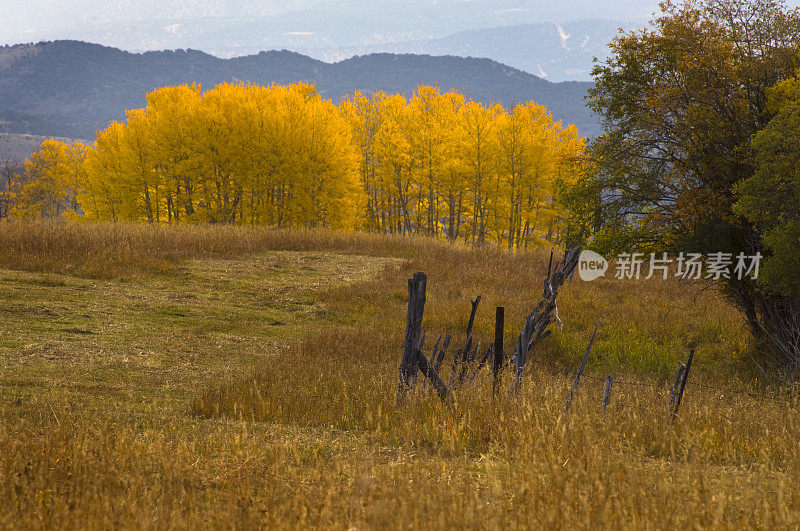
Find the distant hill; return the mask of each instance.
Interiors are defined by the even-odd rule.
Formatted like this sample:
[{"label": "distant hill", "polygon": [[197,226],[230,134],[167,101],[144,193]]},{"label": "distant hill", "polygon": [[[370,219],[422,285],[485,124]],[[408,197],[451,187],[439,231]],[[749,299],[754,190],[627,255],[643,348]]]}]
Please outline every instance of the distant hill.
[{"label": "distant hill", "polygon": [[[379,51],[418,53],[411,49],[390,50],[381,46],[393,43],[441,38],[459,32],[514,25],[558,22],[562,25],[576,20],[605,18],[646,22],[658,8],[658,0],[456,0],[283,0],[279,2],[200,0],[27,0],[14,3],[14,9],[4,9],[0,18],[0,44],[20,42],[68,39],[96,42],[123,49],[139,51],[184,48],[200,49],[222,57],[255,53],[261,50],[285,48],[307,54],[309,48],[337,49],[362,45],[372,46],[368,53]],[[480,55],[504,62],[502,57]]]},{"label": "distant hill", "polygon": [[[437,55],[452,55],[490,58],[506,65],[525,71],[554,82],[570,80],[590,80],[593,58],[604,59],[610,54],[607,45],[618,33],[620,27],[637,27],[646,25],[626,21],[597,19],[572,21],[525,24],[468,30],[437,38],[418,40],[322,48],[294,46],[295,50],[326,61],[335,61],[356,55],[377,52],[409,53]],[[222,55],[230,48],[210,46],[206,48],[216,55]]]},{"label": "distant hill", "polygon": [[64,138],[13,133],[0,133],[0,170],[7,161],[14,162],[19,162],[23,161],[33,152],[37,150],[41,143],[49,138],[54,138],[61,141],[72,142],[73,138]]},{"label": "distant hill", "polygon": [[581,20],[562,23],[544,23],[520,25],[465,31],[431,41],[420,50],[437,56],[456,53],[466,56],[490,57],[503,63],[546,78],[551,81],[591,79],[592,57],[603,59],[610,53],[606,45],[619,33],[620,21],[606,20]]},{"label": "distant hill", "polygon": [[205,89],[224,81],[247,81],[262,84],[304,82],[315,83],[322,96],[336,100],[356,90],[368,93],[379,90],[411,94],[419,84],[437,85],[444,89],[457,89],[474,100],[511,106],[518,102],[532,100],[548,106],[555,118],[577,125],[582,135],[595,136],[600,128],[582,100],[591,84],[586,82],[551,83],[533,75],[487,59],[419,55],[375,54],[361,56],[330,64],[289,51],[273,51],[228,59],[221,59],[199,51],[187,50],[131,53],[114,48],[77,41],[56,41],[42,43],[0,47],[0,132],[91,138],[112,120],[123,118],[125,109],[144,107],[146,93],[160,86],[197,82]]}]

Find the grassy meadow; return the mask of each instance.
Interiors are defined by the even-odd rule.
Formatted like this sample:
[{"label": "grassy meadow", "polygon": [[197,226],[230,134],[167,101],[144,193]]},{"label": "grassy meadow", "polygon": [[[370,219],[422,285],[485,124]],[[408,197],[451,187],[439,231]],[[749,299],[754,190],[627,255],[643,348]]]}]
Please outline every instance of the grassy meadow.
[{"label": "grassy meadow", "polygon": [[[454,334],[442,374],[446,382],[454,350],[464,343],[471,298],[482,295],[474,332],[483,352],[493,337],[495,305],[506,306],[506,349],[511,351],[525,316],[540,298],[550,250],[512,254],[493,249],[473,250],[441,241],[331,232],[219,226],[150,227],[142,224],[0,223],[0,526],[5,528],[220,527],[371,529],[393,528],[670,527],[800,527],[800,405],[795,398],[771,398],[749,358],[755,353],[739,313],[705,285],[673,280],[571,282],[559,293],[559,315],[565,326],[531,351],[520,395],[508,395],[509,374],[496,397],[488,373],[455,392],[455,404],[445,404],[419,386],[403,409],[394,404],[405,322],[407,279],[417,270],[429,274],[424,323],[428,353],[439,334]],[[678,361],[684,361],[691,345],[698,351],[677,422],[667,423],[668,392]],[[584,379],[568,416],[563,413],[565,396],[595,324],[600,325]],[[600,407],[605,374],[615,376],[614,394],[605,415]]]}]

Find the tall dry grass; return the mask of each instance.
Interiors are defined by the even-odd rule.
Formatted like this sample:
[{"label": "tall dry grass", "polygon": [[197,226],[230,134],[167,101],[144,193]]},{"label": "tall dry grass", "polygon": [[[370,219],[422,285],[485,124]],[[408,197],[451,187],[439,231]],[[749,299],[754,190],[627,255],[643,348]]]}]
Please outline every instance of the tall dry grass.
[{"label": "tall dry grass", "polygon": [[78,223],[44,220],[14,220],[0,223],[0,267],[30,271],[38,271],[104,278],[140,273],[168,271],[172,262],[183,259],[221,258],[241,256],[270,250],[329,251],[370,255],[412,257],[425,252],[429,248],[443,249],[447,244],[426,238],[415,240],[398,236],[383,236],[367,233],[342,232],[323,229],[277,229],[268,227],[201,224],[197,225],[168,226],[139,223]]},{"label": "tall dry grass", "polygon": [[[455,332],[446,367],[456,347],[464,344],[470,297],[482,294],[475,335],[485,348],[491,340],[495,304],[506,306],[506,345],[512,345],[527,312],[538,297],[548,261],[545,253],[510,255],[488,251],[450,252],[420,254],[398,270],[387,270],[380,278],[328,294],[327,303],[360,316],[353,325],[317,331],[257,372],[202,391],[192,405],[193,415],[349,434],[379,454],[325,455],[338,467],[370,470],[361,480],[369,488],[350,487],[370,499],[354,514],[340,498],[331,518],[325,503],[306,500],[307,513],[315,525],[341,524],[370,527],[401,527],[410,522],[426,526],[523,527],[550,525],[561,527],[760,527],[800,525],[800,489],[794,480],[800,469],[795,443],[800,436],[797,399],[767,397],[746,356],[751,348],[737,312],[704,286],[667,281],[573,283],[562,288],[559,308],[566,327],[532,351],[520,396],[509,395],[510,379],[507,373],[497,396],[485,371],[474,385],[455,390],[455,404],[443,405],[433,393],[418,390],[405,407],[395,408],[394,396],[403,332],[406,299],[405,279],[418,269],[428,273],[428,299],[423,327],[429,348],[440,333]],[[677,360],[684,360],[691,345],[699,350],[679,418],[673,425],[668,421],[668,389]],[[595,322],[601,325],[586,375],[569,415],[564,413],[564,399]],[[602,377],[612,373],[617,379],[610,408],[602,415]]]},{"label": "tall dry grass", "polygon": [[[497,250],[470,250],[437,241],[237,227],[156,228],[126,225],[42,224],[1,226],[0,239],[17,247],[3,258],[5,267],[105,277],[157,273],[168,281],[172,262],[209,256],[230,258],[266,250],[329,250],[338,253],[400,256],[373,279],[331,287],[319,296],[327,321],[309,323],[307,335],[262,357],[258,369],[231,367],[219,383],[197,385],[194,398],[165,414],[163,407],[132,411],[117,403],[86,405],[65,391],[0,404],[0,525],[11,527],[180,527],[377,528],[686,527],[800,527],[800,456],[795,449],[800,436],[797,399],[769,399],[747,364],[752,349],[739,314],[711,291],[675,280],[574,282],[561,289],[558,311],[566,326],[532,351],[519,397],[508,394],[509,375],[496,396],[485,373],[472,386],[456,390],[454,404],[443,404],[433,395],[418,389],[403,408],[395,408],[394,395],[403,337],[407,279],[415,270],[428,272],[428,299],[423,327],[429,347],[441,332],[454,335],[446,367],[456,346],[464,344],[470,298],[483,295],[474,333],[485,348],[491,340],[495,305],[506,306],[506,345],[511,346],[525,316],[540,295],[547,253],[508,254]],[[564,397],[595,322],[600,326],[586,375],[592,378],[612,374],[618,379],[608,411],[601,411],[602,381],[586,377],[568,415],[564,415]],[[678,421],[667,423],[667,391],[677,360],[684,360],[691,344],[697,347],[697,357]]]}]

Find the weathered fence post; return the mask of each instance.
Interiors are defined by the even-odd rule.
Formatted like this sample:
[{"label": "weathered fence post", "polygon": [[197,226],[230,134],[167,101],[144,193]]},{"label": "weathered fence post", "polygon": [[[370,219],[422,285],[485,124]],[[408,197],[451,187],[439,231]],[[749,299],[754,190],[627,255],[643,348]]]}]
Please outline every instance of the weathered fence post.
[{"label": "weathered fence post", "polygon": [[500,376],[504,361],[504,347],[503,343],[504,335],[504,307],[500,306],[496,308],[495,331],[493,350],[492,370],[494,379],[493,384],[493,394],[497,392],[497,388],[499,384]]},{"label": "weathered fence post", "polygon": [[[437,356],[437,351],[442,339],[442,335],[440,334],[434,346],[429,359],[426,364],[429,367],[435,367],[435,363]],[[427,375],[426,378],[423,382],[423,390],[428,383]],[[423,336],[424,338],[424,333]]]},{"label": "weathered fence post", "polygon": [[671,423],[677,415],[688,378],[692,363],[695,352],[695,350],[691,348],[690,352],[683,375],[679,392],[678,393],[674,408],[671,415],[670,419]]},{"label": "weathered fence post", "polygon": [[434,369],[439,372],[451,339],[451,334],[446,334],[442,347],[442,348],[439,352],[438,357],[434,360],[433,365]]},{"label": "weathered fence post", "polygon": [[579,368],[565,402],[565,412],[568,412],[575,394],[578,388],[580,381],[582,375],[588,360],[588,357],[597,331],[598,325],[596,325],[592,336]]},{"label": "weathered fence post", "polygon": [[472,332],[477,309],[481,299],[481,295],[478,295],[475,300],[471,302],[472,307],[467,329],[467,342],[464,351],[465,354],[469,352],[472,344]]},{"label": "weathered fence post", "polygon": [[512,389],[514,393],[519,393],[521,385],[521,377],[527,360],[527,356],[529,349],[530,340],[534,330],[536,314],[534,313],[527,317],[524,327],[519,336],[514,356],[514,383]]},{"label": "weathered fence post", "polygon": [[409,296],[406,329],[403,352],[399,372],[399,380],[396,399],[398,405],[402,404],[408,389],[413,387],[416,381],[418,368],[418,347],[420,340],[422,322],[426,297],[426,291],[427,277],[423,272],[414,273],[413,278],[408,280],[408,290]]},{"label": "weathered fence post", "polygon": [[550,257],[549,259],[547,276],[545,277],[544,284],[543,297],[548,298],[552,293],[551,280],[552,266],[554,253],[554,249],[551,249]]},{"label": "weathered fence post", "polygon": [[609,405],[611,398],[613,383],[613,376],[608,375],[605,380],[604,388],[603,407],[603,414],[605,414],[608,405]]},{"label": "weathered fence post", "polygon": [[681,362],[678,363],[678,368],[672,388],[670,390],[670,402],[669,407],[670,417],[671,417],[680,387],[680,386],[685,368],[685,365]]},{"label": "weathered fence post", "polygon": [[[479,294],[474,301],[471,301],[471,311],[467,328],[467,338],[466,345],[462,352],[459,348],[454,357],[452,371],[447,385],[463,382],[466,375],[472,347],[472,332],[475,318],[478,306],[481,300],[481,296]],[[459,362],[461,365],[460,371],[458,367]],[[459,353],[461,354],[459,360]]]},{"label": "weathered fence post", "polygon": [[442,400],[446,400],[450,396],[450,392],[445,384],[441,379],[436,370],[433,366],[428,364],[428,361],[421,350],[417,350],[417,358],[420,372],[426,377],[426,381],[430,381],[439,396]]}]

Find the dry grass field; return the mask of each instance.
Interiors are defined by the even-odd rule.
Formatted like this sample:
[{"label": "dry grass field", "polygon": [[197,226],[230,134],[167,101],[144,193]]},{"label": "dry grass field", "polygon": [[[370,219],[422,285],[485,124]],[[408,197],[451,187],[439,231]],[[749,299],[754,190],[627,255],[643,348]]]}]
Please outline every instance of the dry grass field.
[{"label": "dry grass field", "polygon": [[[548,251],[514,255],[494,250],[471,250],[437,241],[336,233],[211,226],[171,227],[38,223],[0,223],[0,526],[32,528],[381,528],[682,527],[800,527],[800,405],[794,398],[770,398],[748,359],[753,350],[739,314],[712,291],[677,280],[572,282],[559,295],[559,314],[565,325],[531,352],[520,396],[494,395],[488,374],[455,393],[455,404],[444,404],[425,391],[416,391],[403,409],[395,408],[395,391],[405,323],[406,281],[416,270],[428,273],[428,299],[423,326],[429,347],[441,332],[454,335],[446,367],[456,346],[464,343],[471,298],[482,294],[475,335],[485,347],[493,336],[494,306],[506,306],[506,345],[513,345],[525,315],[540,298]],[[668,390],[678,361],[686,358],[690,344],[698,351],[677,422],[667,423]],[[563,414],[565,394],[596,322],[600,326],[584,380],[568,415]],[[606,415],[601,412],[602,378],[608,373],[617,379]]]}]

